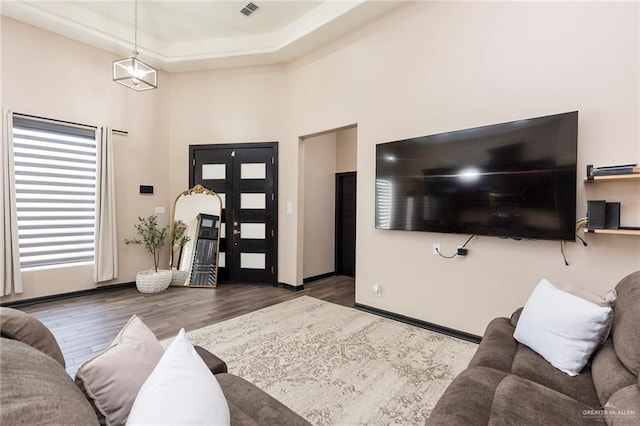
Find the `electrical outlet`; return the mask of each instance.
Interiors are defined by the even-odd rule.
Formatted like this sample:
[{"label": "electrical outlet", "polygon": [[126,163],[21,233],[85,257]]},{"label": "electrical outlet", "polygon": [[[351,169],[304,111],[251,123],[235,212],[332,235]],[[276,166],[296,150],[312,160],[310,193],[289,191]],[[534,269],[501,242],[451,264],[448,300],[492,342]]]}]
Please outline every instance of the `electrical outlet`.
[{"label": "electrical outlet", "polygon": [[432,249],[432,253],[435,255],[439,255],[440,247],[440,243],[433,243]]},{"label": "electrical outlet", "polygon": [[373,291],[376,296],[380,296],[381,292],[381,286],[377,284],[374,284],[372,290],[373,288]]}]

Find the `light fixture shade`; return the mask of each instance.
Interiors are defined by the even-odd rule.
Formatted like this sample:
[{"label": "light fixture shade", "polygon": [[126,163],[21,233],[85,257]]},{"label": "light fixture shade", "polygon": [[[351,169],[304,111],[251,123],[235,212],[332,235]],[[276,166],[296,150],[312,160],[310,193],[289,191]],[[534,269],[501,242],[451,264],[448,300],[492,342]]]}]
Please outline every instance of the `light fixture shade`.
[{"label": "light fixture shade", "polygon": [[134,90],[140,91],[156,89],[158,85],[157,74],[157,70],[138,59],[134,56],[127,58],[113,61],[113,81],[114,81]]}]

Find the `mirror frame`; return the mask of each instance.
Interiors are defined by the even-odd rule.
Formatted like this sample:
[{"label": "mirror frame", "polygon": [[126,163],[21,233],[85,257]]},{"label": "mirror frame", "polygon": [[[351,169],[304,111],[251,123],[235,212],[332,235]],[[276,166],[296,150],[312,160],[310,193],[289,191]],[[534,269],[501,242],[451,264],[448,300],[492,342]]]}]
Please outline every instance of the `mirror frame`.
[{"label": "mirror frame", "polygon": [[[218,214],[218,233],[216,243],[215,268],[215,280],[213,285],[193,285],[189,283],[189,278],[184,283],[180,284],[172,282],[172,286],[192,288],[216,288],[218,284],[219,255],[220,241],[220,234],[222,219],[222,212],[223,206],[221,197],[216,192],[205,187],[197,183],[194,187],[184,191],[177,196],[174,201],[172,211],[172,219],[170,225],[170,230],[169,265],[171,270],[173,271],[174,249],[173,245],[171,245],[174,239],[175,225],[176,219],[175,217],[178,201],[192,195],[209,195],[213,197],[213,200],[217,200],[219,209]],[[191,273],[191,266],[187,272],[187,276],[190,277]],[[203,213],[202,211],[197,214]]]}]

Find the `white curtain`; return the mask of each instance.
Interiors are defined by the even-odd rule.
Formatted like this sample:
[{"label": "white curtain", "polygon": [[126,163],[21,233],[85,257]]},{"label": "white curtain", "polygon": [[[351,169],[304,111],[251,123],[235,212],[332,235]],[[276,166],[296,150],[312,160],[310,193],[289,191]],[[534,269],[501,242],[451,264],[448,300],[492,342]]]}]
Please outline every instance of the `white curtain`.
[{"label": "white curtain", "polygon": [[16,197],[13,152],[13,114],[10,110],[3,114],[2,137],[2,160],[0,166],[2,177],[2,200],[3,208],[0,214],[0,226],[3,237],[3,242],[0,266],[0,273],[3,281],[0,291],[0,296],[4,296],[17,293],[22,293],[23,289],[21,273],[20,269]]},{"label": "white curtain", "polygon": [[117,260],[116,204],[115,197],[113,154],[113,133],[111,127],[102,127],[97,130],[96,138],[98,143],[97,168],[96,209],[95,251],[94,270],[94,282],[97,283],[117,278],[118,267]]}]

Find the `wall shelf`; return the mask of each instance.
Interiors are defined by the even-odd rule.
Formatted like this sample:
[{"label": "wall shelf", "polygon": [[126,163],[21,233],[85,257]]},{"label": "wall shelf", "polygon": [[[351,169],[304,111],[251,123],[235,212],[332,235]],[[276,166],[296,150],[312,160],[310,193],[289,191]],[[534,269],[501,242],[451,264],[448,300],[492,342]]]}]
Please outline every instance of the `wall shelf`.
[{"label": "wall shelf", "polygon": [[625,181],[640,180],[640,173],[634,173],[636,174],[614,175],[600,176],[596,176],[591,179],[585,178],[584,183],[592,183],[600,181]]},{"label": "wall shelf", "polygon": [[[610,182],[631,181],[640,181],[640,173],[634,173],[630,174],[615,175],[599,176],[595,176],[591,179],[585,178],[584,183]],[[584,233],[608,234],[611,235],[623,235],[640,236],[640,228],[626,229],[591,229],[585,228]]]},{"label": "wall shelf", "polygon": [[585,233],[608,234],[623,235],[629,235],[640,236],[640,229],[584,229]]}]

